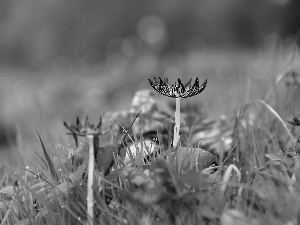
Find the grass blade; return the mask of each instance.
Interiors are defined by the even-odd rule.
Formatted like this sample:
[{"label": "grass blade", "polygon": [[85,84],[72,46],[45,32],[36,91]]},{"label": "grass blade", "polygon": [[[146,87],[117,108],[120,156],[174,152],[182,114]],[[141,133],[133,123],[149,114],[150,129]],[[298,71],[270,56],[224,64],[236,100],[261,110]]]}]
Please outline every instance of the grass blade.
[{"label": "grass blade", "polygon": [[52,176],[54,180],[58,185],[59,183],[59,179],[54,167],[52,162],[51,161],[51,160],[46,150],[42,140],[39,133],[38,134],[38,130],[37,133],[39,137],[42,147],[46,160],[50,170]]},{"label": "grass blade", "polygon": [[40,158],[45,165],[47,169],[49,168],[47,164],[41,156],[35,151],[36,155]]}]

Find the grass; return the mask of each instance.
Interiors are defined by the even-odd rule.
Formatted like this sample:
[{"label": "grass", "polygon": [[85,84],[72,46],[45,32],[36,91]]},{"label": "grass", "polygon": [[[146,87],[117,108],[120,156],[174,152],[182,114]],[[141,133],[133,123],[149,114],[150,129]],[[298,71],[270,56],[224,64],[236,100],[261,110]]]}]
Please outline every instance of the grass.
[{"label": "grass", "polygon": [[[298,224],[300,220],[300,175],[298,151],[298,147],[290,149],[286,143],[278,144],[278,138],[291,135],[288,131],[272,124],[269,110],[264,115],[258,114],[255,118],[256,123],[247,120],[242,116],[236,118],[236,127],[232,126],[233,133],[232,142],[232,152],[219,158],[221,162],[212,160],[206,167],[201,148],[182,146],[173,149],[167,145],[160,145],[155,148],[156,157],[151,156],[147,158],[149,149],[139,137],[144,134],[133,132],[133,145],[139,146],[134,156],[126,147],[118,150],[118,144],[98,147],[93,185],[94,199],[94,224],[207,224],[212,225],[249,224],[253,225],[266,224],[287,225]],[[8,168],[4,177],[7,181],[5,186],[0,190],[0,224],[88,224],[89,219],[87,215],[87,186],[89,178],[87,173],[89,146],[85,140],[79,140],[78,147],[72,147],[73,140],[66,138],[66,134],[43,124],[43,118],[39,118],[42,123],[28,125],[35,132],[36,128],[40,133],[40,142],[38,148],[43,150],[37,152],[35,169],[28,168],[13,170]],[[48,130],[59,135],[64,145],[59,145],[49,149]],[[30,148],[19,137],[18,148]],[[248,113],[243,106],[239,113]],[[209,78],[207,90],[211,91]],[[161,144],[164,137],[158,135]],[[100,136],[100,143],[106,139]],[[214,162],[218,165],[207,167]],[[56,138],[54,144],[61,143]],[[129,164],[134,166],[127,166],[126,159]],[[189,121],[190,126],[194,121]],[[127,151],[128,157],[124,158]],[[249,102],[249,98],[244,101]],[[229,103],[234,105],[239,103]]]},{"label": "grass", "polygon": [[[273,152],[278,152],[274,144],[270,143],[273,133],[259,126],[253,125],[245,128],[243,139],[237,138],[239,146],[233,154],[241,154],[236,158],[232,158],[215,169],[203,168],[199,169],[197,159],[201,159],[200,149],[183,147],[176,149],[170,148],[158,152],[158,156],[150,162],[144,162],[145,154],[142,148],[136,151],[136,155],[130,156],[132,167],[124,166],[124,158],[114,153],[113,157],[116,163],[105,177],[97,166],[94,176],[94,224],[242,224],[297,224],[300,211],[300,183],[298,178],[300,174],[298,156],[290,157],[286,155],[278,156]],[[86,169],[87,165],[88,143],[82,142],[78,148],[64,155],[55,151],[51,152],[45,148],[41,139],[45,160],[41,160],[40,175],[35,177],[28,170],[7,171],[12,180],[19,181],[17,185],[8,185],[1,190],[1,224],[88,224],[86,209],[87,189],[87,176]],[[265,149],[268,158],[264,157],[260,149]],[[102,154],[104,160],[109,156]],[[139,143],[136,138],[135,145]]]}]

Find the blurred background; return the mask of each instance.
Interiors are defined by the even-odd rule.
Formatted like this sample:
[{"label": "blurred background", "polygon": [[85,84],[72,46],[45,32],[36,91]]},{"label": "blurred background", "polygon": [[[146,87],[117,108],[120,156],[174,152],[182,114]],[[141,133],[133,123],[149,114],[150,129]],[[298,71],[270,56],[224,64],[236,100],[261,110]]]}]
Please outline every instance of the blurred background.
[{"label": "blurred background", "polygon": [[[167,76],[172,83],[179,76],[185,81],[198,76],[201,82],[208,78],[207,89],[200,95],[189,100],[195,102],[202,102],[209,110],[210,115],[230,114],[239,109],[242,103],[257,98],[263,98],[275,81],[275,76],[293,67],[299,67],[291,53],[295,46],[295,38],[300,26],[300,1],[294,0],[198,0],[172,1],[168,0],[150,1],[131,0],[97,1],[88,1],[74,0],[70,2],[59,0],[1,0],[0,6],[0,110],[1,132],[5,133],[13,127],[17,127],[18,133],[19,151],[26,153],[40,148],[36,133],[36,129],[40,132],[47,146],[51,148],[57,144],[73,144],[72,139],[66,139],[62,121],[72,123],[77,115],[82,116],[89,115],[96,123],[100,115],[108,111],[128,109],[135,90],[142,88],[150,88],[148,78]],[[5,161],[0,151],[0,160]],[[18,161],[15,156],[8,159]],[[2,150],[8,144],[2,144]]]}]

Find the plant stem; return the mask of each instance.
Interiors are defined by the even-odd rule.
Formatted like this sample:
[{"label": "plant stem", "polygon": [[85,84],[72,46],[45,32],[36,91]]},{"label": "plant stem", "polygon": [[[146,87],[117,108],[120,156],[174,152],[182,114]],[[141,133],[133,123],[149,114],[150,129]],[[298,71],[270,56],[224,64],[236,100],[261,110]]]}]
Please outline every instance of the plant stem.
[{"label": "plant stem", "polygon": [[87,195],[87,210],[88,220],[90,225],[93,225],[93,219],[94,215],[93,214],[93,210],[94,200],[93,191],[94,165],[95,160],[94,157],[94,135],[87,135],[87,137],[89,145],[89,157],[88,172],[88,176]]},{"label": "plant stem", "polygon": [[179,137],[180,123],[180,97],[179,97],[177,98],[176,99],[176,103],[175,120],[174,135],[173,144],[174,149],[177,145],[179,141]]}]

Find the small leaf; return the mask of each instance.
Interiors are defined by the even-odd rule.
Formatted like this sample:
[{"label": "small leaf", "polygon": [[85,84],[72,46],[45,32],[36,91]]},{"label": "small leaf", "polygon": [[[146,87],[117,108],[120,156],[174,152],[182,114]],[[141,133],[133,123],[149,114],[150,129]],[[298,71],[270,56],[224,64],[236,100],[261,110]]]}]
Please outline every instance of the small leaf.
[{"label": "small leaf", "polygon": [[64,182],[64,183],[57,185],[54,190],[50,192],[47,196],[47,198],[52,198],[54,194],[55,195],[58,195],[64,193],[64,194],[67,193],[68,190],[74,186],[72,184],[68,182]]},{"label": "small leaf", "polygon": [[95,150],[97,151],[96,156],[96,166],[102,173],[102,171],[107,175],[108,170],[114,159],[113,153],[117,155],[117,147],[115,146],[106,146],[104,147],[99,147]]},{"label": "small leaf", "polygon": [[85,171],[87,164],[88,160],[88,156],[87,158],[86,156],[83,162],[78,168],[75,172],[71,173],[70,174],[69,176],[72,182],[73,183],[80,182],[80,181],[82,178],[82,176]]},{"label": "small leaf", "polygon": [[120,176],[121,170],[116,170],[118,171],[114,171],[109,174],[110,175],[105,176],[105,180],[109,181],[110,182],[114,181]]},{"label": "small leaf", "polygon": [[272,160],[277,161],[284,161],[282,158],[274,154],[265,154],[266,157]]}]

